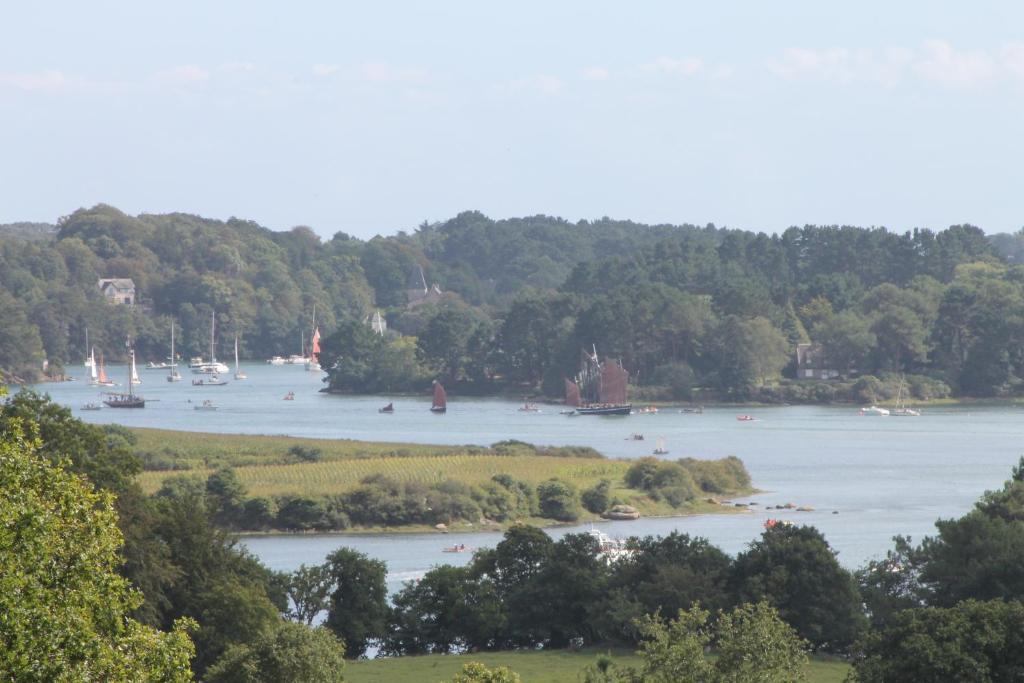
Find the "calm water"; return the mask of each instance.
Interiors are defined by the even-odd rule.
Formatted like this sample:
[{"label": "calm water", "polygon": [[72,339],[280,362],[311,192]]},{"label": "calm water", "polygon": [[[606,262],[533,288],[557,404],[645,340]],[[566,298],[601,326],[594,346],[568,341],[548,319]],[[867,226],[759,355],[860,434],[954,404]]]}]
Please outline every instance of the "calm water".
[{"label": "calm water", "polygon": [[[817,525],[839,552],[840,561],[851,568],[885,552],[896,533],[919,537],[932,532],[935,518],[962,515],[983,491],[1001,486],[1024,448],[1024,410],[1012,406],[930,408],[919,418],[861,418],[853,407],[781,407],[750,409],[712,408],[699,415],[663,410],[659,414],[604,418],[563,416],[557,406],[543,406],[540,413],[519,413],[515,401],[450,399],[447,415],[429,414],[429,399],[397,399],[393,416],[376,413],[388,397],[343,397],[320,394],[320,373],[307,373],[302,366],[244,365],[250,379],[220,387],[193,387],[188,373],[180,383],[168,384],[162,371],[140,371],[144,384],[137,389],[149,402],[144,410],[79,411],[83,403],[100,401],[100,393],[83,381],[39,386],[86,421],[198,431],[457,444],[488,444],[511,437],[538,444],[594,446],[610,457],[634,458],[649,454],[660,435],[673,456],[718,457],[737,454],[744,461],[757,487],[768,492],[748,499],[763,506],[789,502],[814,507],[816,512],[802,513],[758,510],[751,513],[602,524],[612,535],[663,534],[675,529],[705,536],[727,552],[737,552],[760,533],[765,517],[773,516]],[[447,535],[415,535],[246,537],[243,542],[271,568],[288,569],[321,561],[328,552],[344,544],[388,562],[392,588],[441,562],[468,562],[469,554],[444,554],[441,548],[458,542],[475,548],[496,543],[497,535],[452,533]],[[219,405],[217,412],[198,412],[192,406],[207,398]],[[738,411],[756,416],[755,422],[737,422]],[[646,434],[643,443],[626,439],[632,431]],[[107,369],[114,379],[125,376],[122,366]],[[295,391],[295,401],[281,400],[288,391]],[[555,536],[577,529],[552,530]]]}]

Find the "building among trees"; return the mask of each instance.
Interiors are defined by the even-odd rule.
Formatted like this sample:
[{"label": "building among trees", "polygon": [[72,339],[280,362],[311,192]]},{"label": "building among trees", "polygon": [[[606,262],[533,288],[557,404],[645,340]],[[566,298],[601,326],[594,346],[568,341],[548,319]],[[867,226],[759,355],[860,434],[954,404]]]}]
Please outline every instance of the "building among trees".
[{"label": "building among trees", "polygon": [[129,278],[104,278],[98,280],[97,286],[108,302],[126,305],[134,305],[136,298],[136,289],[133,280]]}]

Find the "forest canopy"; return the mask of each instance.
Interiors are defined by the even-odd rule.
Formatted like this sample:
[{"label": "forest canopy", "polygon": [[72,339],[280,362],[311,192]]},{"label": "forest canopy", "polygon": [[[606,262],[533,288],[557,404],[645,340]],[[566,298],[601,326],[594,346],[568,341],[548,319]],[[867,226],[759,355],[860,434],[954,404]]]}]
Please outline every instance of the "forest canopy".
[{"label": "forest canopy", "polygon": [[[299,353],[315,322],[324,334],[322,360],[331,390],[363,393],[423,390],[438,378],[466,393],[535,392],[560,395],[563,379],[576,373],[581,349],[597,347],[599,354],[623,361],[638,399],[754,398],[791,401],[884,400],[905,380],[907,397],[1016,394],[1024,374],[1024,270],[1018,265],[1024,234],[986,236],[979,228],[960,224],[941,231],[825,226],[794,227],[774,235],[706,226],[646,225],[609,219],[573,223],[546,215],[496,221],[474,210],[397,235],[363,241],[340,232],[325,241],[304,225],[280,233],[241,219],[219,221],[186,214],[130,215],[100,204],[62,218],[56,226],[17,224],[0,228],[0,368],[17,378],[36,379],[45,359],[53,369],[80,364],[87,354],[85,339],[109,360],[123,359],[126,338],[132,338],[141,358],[159,360],[168,354],[172,319],[178,331],[177,349],[183,357],[208,353],[210,314],[216,317],[221,356],[237,334],[244,359]],[[795,348],[800,343],[815,343],[821,364],[837,376],[832,383],[796,381]],[[131,278],[136,288],[135,306],[109,304],[96,286],[100,278]],[[370,329],[370,318],[379,310],[388,327],[381,335]]]}]

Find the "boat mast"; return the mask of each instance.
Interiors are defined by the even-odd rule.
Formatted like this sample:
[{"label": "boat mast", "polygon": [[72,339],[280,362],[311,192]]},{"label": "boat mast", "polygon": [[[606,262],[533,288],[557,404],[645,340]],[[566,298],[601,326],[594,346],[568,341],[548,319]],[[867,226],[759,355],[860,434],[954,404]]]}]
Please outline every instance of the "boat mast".
[{"label": "boat mast", "polygon": [[171,324],[171,343],[169,376],[173,376],[175,369],[175,347],[174,326],[174,322],[172,317]]},{"label": "boat mast", "polygon": [[234,342],[235,374],[237,375],[239,371],[238,348],[238,337],[236,333],[235,337]]},{"label": "boat mast", "polygon": [[130,356],[130,362],[128,368],[128,394],[130,398],[133,397],[133,383],[132,381],[134,373],[135,365],[135,359],[134,348],[129,348]]},{"label": "boat mast", "polygon": [[211,344],[210,363],[216,363],[215,356],[215,311],[211,311],[211,339],[210,346]]}]

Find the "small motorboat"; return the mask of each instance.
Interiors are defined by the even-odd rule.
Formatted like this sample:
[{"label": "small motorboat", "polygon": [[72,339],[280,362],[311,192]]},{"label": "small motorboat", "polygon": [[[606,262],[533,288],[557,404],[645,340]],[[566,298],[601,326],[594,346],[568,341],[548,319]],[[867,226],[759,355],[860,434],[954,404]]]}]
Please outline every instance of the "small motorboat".
[{"label": "small motorboat", "polygon": [[80,410],[87,411],[98,411],[102,409],[102,406],[99,404],[90,402],[82,406]]},{"label": "small motorboat", "polygon": [[146,370],[160,370],[172,368],[177,366],[166,362],[149,362],[146,366]]},{"label": "small motorboat", "polygon": [[394,413],[394,409],[393,402],[388,402],[390,403],[378,409],[378,413],[385,413],[389,414]]},{"label": "small motorboat", "polygon": [[446,553],[457,553],[468,552],[472,550],[472,548],[460,543],[461,544],[457,544],[443,548],[442,551]]},{"label": "small motorboat", "polygon": [[200,405],[195,405],[194,408],[195,410],[206,411],[215,411],[218,409],[216,405],[214,405],[212,401],[208,400],[204,400]]},{"label": "small motorboat", "polygon": [[528,402],[524,402],[523,406],[522,406],[517,409],[521,412],[540,412],[539,407],[535,404]]},{"label": "small motorboat", "polygon": [[223,380],[216,374],[212,374],[209,378],[203,379],[195,379],[191,382],[193,386],[222,386],[228,384],[227,380]]},{"label": "small motorboat", "polygon": [[737,415],[736,418],[739,421],[749,422],[750,421],[755,421],[755,418],[753,416],[746,414],[741,415]]},{"label": "small motorboat", "polygon": [[284,365],[286,361],[283,357],[279,356],[274,356],[265,362],[271,365],[280,366]]},{"label": "small motorboat", "polygon": [[654,406],[647,406],[639,408],[635,411],[638,414],[658,414],[658,408]]},{"label": "small motorboat", "polygon": [[703,406],[697,407],[687,407],[680,409],[679,413],[690,414],[703,414]]},{"label": "small motorboat", "polygon": [[295,395],[293,391],[289,391],[283,398],[283,400],[290,401],[296,400],[295,399]]},{"label": "small motorboat", "polygon": [[639,441],[643,441],[645,436],[641,433],[632,433],[628,439],[628,440]]}]

